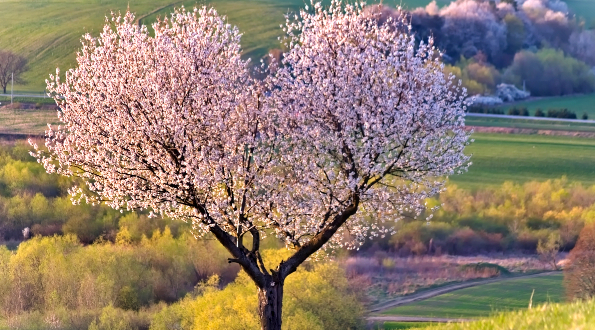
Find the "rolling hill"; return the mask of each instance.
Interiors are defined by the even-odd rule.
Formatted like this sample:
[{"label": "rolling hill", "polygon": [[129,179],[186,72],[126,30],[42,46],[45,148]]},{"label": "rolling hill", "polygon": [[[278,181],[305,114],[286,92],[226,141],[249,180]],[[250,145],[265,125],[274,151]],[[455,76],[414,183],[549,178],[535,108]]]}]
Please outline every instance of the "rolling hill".
[{"label": "rolling hill", "polygon": [[[74,64],[75,52],[79,48],[81,35],[88,32],[95,35],[100,32],[106,16],[113,12],[124,11],[128,6],[144,24],[150,24],[159,15],[163,16],[172,11],[173,7],[183,5],[190,7],[197,5],[212,5],[228,17],[230,23],[237,25],[244,32],[243,43],[245,55],[257,60],[267,53],[268,49],[277,48],[279,44],[277,38],[281,33],[279,26],[284,20],[283,15],[296,10],[304,5],[309,0],[199,0],[187,1],[163,0],[0,0],[0,49],[8,49],[27,57],[29,61],[29,70],[22,76],[28,83],[14,88],[23,91],[43,91],[48,74],[53,72],[57,66],[63,71]],[[577,12],[595,17],[595,0],[567,0],[568,4]],[[385,0],[385,4],[395,6],[401,4],[406,7],[413,8],[426,5],[430,0]],[[449,0],[437,0],[440,5],[448,4]]]}]

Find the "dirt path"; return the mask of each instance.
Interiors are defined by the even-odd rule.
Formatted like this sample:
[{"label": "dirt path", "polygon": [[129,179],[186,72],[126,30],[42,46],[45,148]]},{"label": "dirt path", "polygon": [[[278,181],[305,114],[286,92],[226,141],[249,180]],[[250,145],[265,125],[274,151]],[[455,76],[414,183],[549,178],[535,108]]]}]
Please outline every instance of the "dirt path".
[{"label": "dirt path", "polygon": [[[423,300],[443,294],[462,289],[475,286],[523,278],[530,278],[544,276],[561,273],[560,271],[549,271],[535,274],[506,277],[501,277],[485,280],[476,281],[472,282],[468,282],[446,286],[430,290],[424,291],[418,294],[414,294],[378,304],[374,305],[370,308],[369,313],[378,313],[387,309],[412,303]],[[370,316],[368,319],[377,317],[379,316]],[[418,317],[414,319],[425,319],[422,317]]]}]

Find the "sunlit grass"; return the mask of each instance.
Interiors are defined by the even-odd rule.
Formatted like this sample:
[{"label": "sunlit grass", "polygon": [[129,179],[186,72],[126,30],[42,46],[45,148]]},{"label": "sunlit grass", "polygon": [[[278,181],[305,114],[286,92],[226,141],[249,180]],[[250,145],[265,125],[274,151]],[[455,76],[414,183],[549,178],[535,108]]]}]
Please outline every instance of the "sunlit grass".
[{"label": "sunlit grass", "polygon": [[595,329],[595,301],[592,300],[587,302],[576,302],[564,304],[545,304],[528,310],[505,313],[501,313],[489,318],[474,322],[442,325],[431,326],[423,329],[428,330],[527,330],[560,329],[576,330],[583,329]]},{"label": "sunlit grass", "polygon": [[570,181],[578,181],[589,186],[595,184],[595,139],[554,136],[510,134],[473,134],[475,142],[466,148],[466,153],[472,155],[471,160],[473,164],[467,173],[452,176],[449,181],[465,188],[479,188],[491,185],[499,185],[506,181],[512,181],[520,183],[533,180],[540,181],[567,176]]},{"label": "sunlit grass", "polygon": [[540,277],[515,279],[458,290],[421,301],[387,310],[382,314],[391,315],[448,318],[471,318],[488,316],[498,311],[506,311],[524,309],[528,307],[532,292],[534,289],[533,305],[549,302],[559,302],[564,299],[564,293],[561,274],[556,274]]}]

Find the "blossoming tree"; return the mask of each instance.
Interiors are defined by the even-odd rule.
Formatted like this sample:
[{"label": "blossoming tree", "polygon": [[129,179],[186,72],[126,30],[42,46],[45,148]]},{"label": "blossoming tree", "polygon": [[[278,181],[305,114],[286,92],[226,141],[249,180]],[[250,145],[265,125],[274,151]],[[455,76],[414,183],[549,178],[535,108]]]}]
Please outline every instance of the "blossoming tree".
[{"label": "blossoming tree", "polygon": [[[284,279],[302,263],[325,246],[355,247],[367,237],[391,233],[393,223],[404,215],[420,215],[424,199],[442,190],[444,178],[469,160],[462,152],[469,136],[464,130],[464,105],[457,86],[444,74],[431,44],[417,45],[403,22],[389,21],[380,25],[362,5],[344,5],[335,0],[326,10],[319,3],[285,23],[287,54],[263,82],[251,79],[247,62],[240,58],[240,33],[212,9],[176,10],[172,16],[153,24],[154,36],[134,22],[133,14],[112,18],[98,38],[85,34],[76,69],[69,70],[61,82],[58,72],[47,83],[61,109],[59,116],[64,125],[47,131],[46,152],[35,146],[35,154],[49,172],[84,178],[86,188],[75,187],[70,190],[76,202],[106,203],[117,209],[146,209],[155,214],[191,222],[197,235],[210,233],[231,252],[230,262],[237,262],[256,284],[262,329],[280,329]],[[285,241],[293,254],[273,269],[267,269],[260,255],[260,239],[271,233]]]}]

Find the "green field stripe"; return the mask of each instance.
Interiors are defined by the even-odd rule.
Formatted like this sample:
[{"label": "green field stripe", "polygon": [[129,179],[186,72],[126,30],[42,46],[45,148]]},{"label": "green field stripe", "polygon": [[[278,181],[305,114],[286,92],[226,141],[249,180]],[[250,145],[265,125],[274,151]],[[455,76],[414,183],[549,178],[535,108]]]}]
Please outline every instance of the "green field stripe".
[{"label": "green field stripe", "polygon": [[533,306],[549,302],[558,302],[563,300],[564,294],[562,283],[563,274],[554,274],[541,277],[511,280],[477,286],[459,290],[414,303],[390,309],[381,314],[388,315],[430,317],[455,318],[472,318],[488,316],[498,311],[518,310],[527,308],[532,291],[536,290],[533,297]]}]

